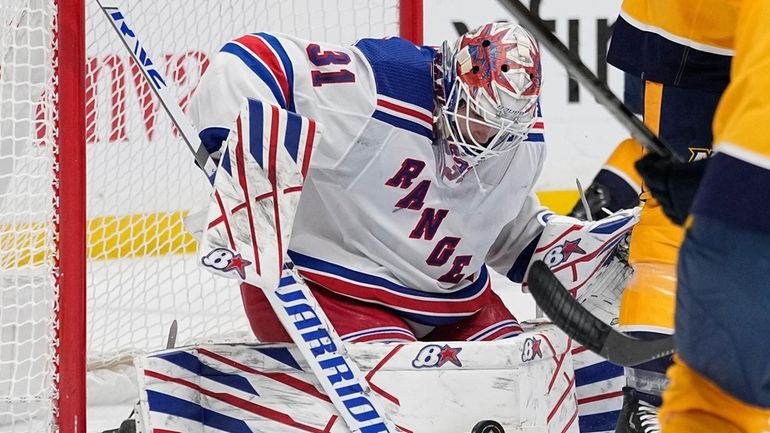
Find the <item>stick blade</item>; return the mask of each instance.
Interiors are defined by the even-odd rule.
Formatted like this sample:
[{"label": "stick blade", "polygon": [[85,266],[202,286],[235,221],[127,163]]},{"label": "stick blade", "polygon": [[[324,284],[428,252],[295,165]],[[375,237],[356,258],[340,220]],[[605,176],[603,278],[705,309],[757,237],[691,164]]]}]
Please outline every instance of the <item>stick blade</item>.
[{"label": "stick blade", "polygon": [[536,261],[530,266],[528,282],[529,289],[537,304],[551,320],[571,338],[613,363],[624,366],[633,366],[674,353],[676,349],[674,337],[669,336],[652,340],[640,340],[617,331],[593,315],[575,299],[570,294],[544,262]]},{"label": "stick blade", "polygon": [[616,364],[624,366],[634,366],[672,354],[676,351],[676,346],[673,334],[668,336],[651,340],[642,340],[633,338],[612,329],[599,355],[607,359]]},{"label": "stick blade", "polygon": [[594,316],[574,299],[544,262],[538,260],[531,265],[528,275],[528,287],[537,304],[550,319],[555,324],[569,336],[593,352],[600,353],[612,328]]}]

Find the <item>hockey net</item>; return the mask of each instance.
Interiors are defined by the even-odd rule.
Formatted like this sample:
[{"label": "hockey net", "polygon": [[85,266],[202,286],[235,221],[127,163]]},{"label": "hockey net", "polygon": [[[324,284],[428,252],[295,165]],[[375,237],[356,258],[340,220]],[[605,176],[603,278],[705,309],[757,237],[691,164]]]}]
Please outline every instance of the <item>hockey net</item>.
[{"label": "hockey net", "polygon": [[[81,350],[78,342],[60,336],[60,305],[75,302],[85,290],[86,356],[89,369],[122,361],[134,354],[164,347],[170,322],[179,321],[178,344],[214,341],[247,341],[252,338],[242,308],[236,283],[215,278],[198,267],[195,255],[196,243],[182,222],[190,211],[206,206],[208,185],[159,104],[94,0],[85,0],[85,107],[60,99],[61,71],[67,67],[59,40],[68,30],[60,13],[82,6],[78,0],[0,0],[0,290],[0,432],[57,431],[63,415],[57,403],[66,384],[58,363],[62,353]],[[184,108],[211,58],[226,40],[249,31],[280,31],[311,39],[349,43],[360,37],[406,32],[399,22],[404,1],[322,0],[125,0],[119,3],[126,19],[176,91]],[[61,227],[60,208],[74,200],[86,200],[86,287],[62,285],[61,259],[80,250],[64,243],[62,233],[75,227]],[[78,146],[62,138],[59,121],[62,110],[80,110],[85,117],[86,199],[59,187],[59,168],[63,160],[74,157]]]}]

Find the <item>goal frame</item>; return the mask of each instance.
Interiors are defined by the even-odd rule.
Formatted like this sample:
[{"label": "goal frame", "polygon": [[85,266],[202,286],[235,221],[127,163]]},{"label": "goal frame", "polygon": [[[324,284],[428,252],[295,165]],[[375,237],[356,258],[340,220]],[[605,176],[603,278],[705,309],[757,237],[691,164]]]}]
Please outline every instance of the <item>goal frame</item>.
[{"label": "goal frame", "polygon": [[[54,402],[55,418],[59,431],[78,433],[86,431],[86,324],[87,317],[86,300],[87,293],[86,221],[86,121],[85,110],[66,109],[73,107],[85,107],[86,41],[85,0],[59,0],[57,11],[57,63],[55,73],[58,78],[56,108],[58,115],[58,150],[54,158],[54,170],[58,170],[58,185],[54,185],[54,201],[59,209],[55,230],[57,234],[54,276],[59,288],[57,340],[66,344],[59,344],[56,349],[56,388],[59,398]],[[399,34],[417,44],[422,44],[423,26],[423,0],[399,0]]]}]

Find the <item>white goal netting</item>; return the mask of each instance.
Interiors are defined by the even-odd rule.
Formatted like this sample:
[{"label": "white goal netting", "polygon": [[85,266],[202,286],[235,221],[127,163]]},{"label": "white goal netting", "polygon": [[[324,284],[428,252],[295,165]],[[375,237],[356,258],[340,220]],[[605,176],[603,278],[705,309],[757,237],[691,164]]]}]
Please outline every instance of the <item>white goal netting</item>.
[{"label": "white goal netting", "polygon": [[[179,321],[179,344],[202,341],[245,340],[252,338],[241,305],[238,287],[230,281],[216,279],[196,265],[194,238],[184,229],[183,219],[190,211],[206,205],[208,185],[162,109],[96,3],[86,0],[86,107],[74,106],[58,101],[61,110],[83,110],[86,116],[87,182],[87,287],[65,289],[87,291],[87,357],[90,368],[118,362],[134,353],[162,348],[172,320]],[[57,346],[67,351],[67,342],[57,339],[59,287],[57,257],[68,254],[66,246],[58,246],[58,203],[70,199],[65,191],[57,191],[57,158],[68,158],[66,144],[58,141],[57,90],[62,85],[56,72],[61,68],[57,35],[70,29],[58,27],[57,10],[68,6],[67,0],[0,0],[0,237],[0,432],[55,431]],[[209,60],[224,42],[245,32],[280,31],[312,39],[349,43],[360,37],[398,33],[398,1],[332,0],[125,0],[117,2],[130,24],[185,106]]]}]

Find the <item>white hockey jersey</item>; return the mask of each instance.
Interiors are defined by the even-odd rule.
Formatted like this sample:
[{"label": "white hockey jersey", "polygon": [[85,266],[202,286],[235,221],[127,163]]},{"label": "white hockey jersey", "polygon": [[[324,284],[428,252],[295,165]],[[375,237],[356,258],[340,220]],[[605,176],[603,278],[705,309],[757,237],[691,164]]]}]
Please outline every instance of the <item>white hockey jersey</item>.
[{"label": "white hockey jersey", "polygon": [[459,182],[448,182],[442,172],[448,159],[441,146],[434,143],[432,127],[433,97],[432,63],[436,51],[398,38],[360,40],[352,47],[310,42],[285,35],[260,33],[244,35],[226,44],[208,68],[190,105],[190,114],[209,152],[218,151],[245,97],[259,99],[313,119],[324,126],[324,132],[312,158],[296,216],[289,255],[305,277],[339,294],[389,307],[406,319],[431,326],[453,323],[480,310],[491,288],[486,264],[515,281],[521,281],[542,227],[535,216],[542,210],[531,189],[541,170],[545,154],[541,121],[514,151],[482,162]]}]

